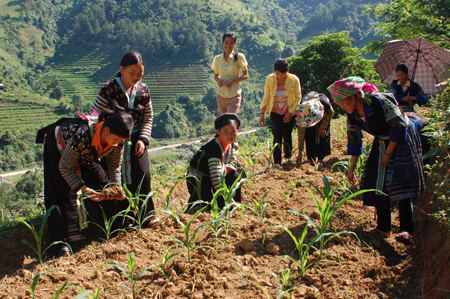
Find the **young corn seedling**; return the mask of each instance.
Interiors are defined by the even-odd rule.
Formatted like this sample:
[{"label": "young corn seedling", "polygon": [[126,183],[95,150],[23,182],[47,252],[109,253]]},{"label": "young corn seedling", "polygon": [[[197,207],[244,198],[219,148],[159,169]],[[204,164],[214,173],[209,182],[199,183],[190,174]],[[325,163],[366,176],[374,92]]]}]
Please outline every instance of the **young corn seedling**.
[{"label": "young corn seedling", "polygon": [[275,279],[278,285],[278,288],[282,291],[277,295],[276,299],[280,299],[286,296],[290,299],[290,295],[289,292],[298,288],[294,286],[295,282],[294,277],[298,274],[294,273],[291,274],[290,268],[286,268],[284,271],[280,271],[279,275],[273,272],[269,272]]},{"label": "young corn seedling", "polygon": [[32,283],[30,287],[31,295],[32,293],[32,299],[36,298],[35,297],[35,293],[36,287],[39,281],[39,277],[45,272],[40,272],[36,274],[33,279]]},{"label": "young corn seedling", "polygon": [[100,297],[100,288],[98,287],[96,288],[94,292],[93,292],[89,290],[84,290],[84,289],[77,286],[70,286],[73,288],[83,292],[80,294],[73,298],[76,299],[83,299],[87,297],[90,299],[99,299]]},{"label": "young corn seedling", "polygon": [[286,195],[285,200],[286,203],[288,203],[290,199],[290,190],[293,186],[295,187],[299,181],[296,179],[294,180],[289,184]]},{"label": "young corn seedling", "polygon": [[111,239],[112,235],[116,233],[117,232],[127,232],[126,230],[122,228],[117,228],[119,229],[112,230],[114,222],[119,218],[124,217],[124,215],[126,211],[122,211],[113,216],[109,219],[107,217],[102,207],[101,208],[104,224],[103,226],[97,223],[93,222],[90,222],[97,226],[102,230],[105,235],[105,239],[106,241]]},{"label": "young corn seedling", "polygon": [[345,126],[341,123],[338,129],[333,128],[334,133],[337,138],[337,140],[343,140],[345,137],[347,130]]},{"label": "young corn seedling", "polygon": [[[243,157],[245,165],[244,169],[245,173],[247,173],[249,178],[251,178],[255,176],[256,174],[255,167],[258,156],[263,157],[264,157],[262,153],[260,152],[258,152],[252,156],[252,153],[250,152],[246,152],[248,153],[243,153]],[[251,165],[251,169],[250,167]]]},{"label": "young corn seedling", "polygon": [[298,268],[300,277],[303,277],[315,263],[319,262],[319,260],[310,262],[309,259],[311,249],[317,250],[314,245],[321,237],[317,236],[310,241],[309,243],[305,244],[306,240],[308,226],[306,224],[301,236],[298,239],[292,232],[292,231],[285,227],[280,225],[278,225],[269,229],[264,236],[262,244],[264,243],[267,235],[270,231],[277,228],[281,228],[287,232],[295,244],[295,251],[297,251],[299,256],[297,260],[293,256],[287,255],[283,257],[290,259]]},{"label": "young corn seedling", "polygon": [[[337,209],[349,200],[361,194],[372,191],[377,191],[373,189],[361,190],[353,193],[348,189],[336,188],[332,190],[328,179],[324,174],[323,176],[324,188],[321,190],[311,182],[306,182],[314,188],[320,196],[322,200],[322,204],[309,187],[302,182],[303,185],[313,198],[319,211],[320,217],[320,224],[318,227],[311,218],[304,213],[291,210],[288,211],[291,212],[298,213],[308,220],[308,223],[313,226],[318,236],[320,236],[320,245],[319,249],[320,253],[320,259],[322,259],[322,254],[324,246],[333,236],[331,236],[325,240],[325,237],[328,229],[332,230],[332,219]],[[339,235],[348,232],[345,231],[332,234],[335,236],[339,236]]]},{"label": "young corn seedling", "polygon": [[229,220],[223,218],[227,210],[225,209],[220,210],[218,206],[217,199],[219,195],[219,193],[224,190],[221,188],[215,192],[214,196],[211,202],[211,213],[213,217],[212,221],[209,222],[212,224],[207,227],[212,230],[215,238],[215,247],[217,251],[218,239],[218,238],[223,230],[221,226],[221,224],[225,223]]},{"label": "young corn seedling", "polygon": [[[169,255],[170,250],[174,247],[176,247],[176,245],[171,245],[166,251],[163,257],[163,259],[160,265],[153,266],[155,267],[164,275],[166,279],[169,279],[169,276],[167,272],[166,271],[167,264],[173,259],[176,259],[179,255],[179,253],[177,253]],[[161,244],[160,249],[162,245],[163,244]]]},{"label": "young corn seedling", "polygon": [[132,257],[132,255],[137,255],[133,252],[131,252],[128,256],[128,266],[129,270],[126,269],[126,268],[119,264],[115,263],[108,263],[101,266],[100,267],[104,266],[106,265],[115,267],[124,273],[128,279],[130,286],[129,286],[122,284],[117,284],[126,288],[132,292],[132,299],[136,299],[136,295],[140,292],[140,290],[136,290],[136,284],[144,273],[149,269],[153,266],[151,266],[145,267],[142,271],[136,274],[135,272],[136,270],[135,263]]},{"label": "young corn seedling", "polygon": [[39,262],[42,266],[43,263],[42,260],[43,256],[48,249],[52,246],[58,244],[66,244],[72,252],[71,247],[67,243],[60,241],[56,241],[52,243],[42,251],[42,239],[44,231],[44,226],[52,212],[52,210],[56,208],[59,213],[59,207],[52,205],[46,212],[44,216],[41,221],[39,230],[37,230],[33,223],[27,223],[24,219],[19,219],[19,221],[26,225],[30,230],[36,242],[36,247],[31,244],[26,239],[22,240],[22,243],[28,245],[38,256]]},{"label": "young corn seedling", "polygon": [[175,218],[177,222],[181,225],[184,233],[185,240],[181,240],[177,238],[169,238],[169,240],[174,240],[178,246],[182,247],[186,250],[186,254],[183,254],[187,259],[190,264],[193,252],[201,248],[205,248],[206,247],[215,250],[209,246],[204,245],[199,247],[196,243],[196,237],[199,231],[208,225],[208,222],[204,224],[193,230],[191,235],[191,228],[193,220],[195,219],[200,212],[207,208],[207,206],[203,206],[205,207],[199,209],[190,219],[186,225],[180,220],[179,216],[174,213],[171,213],[171,216]]},{"label": "young corn seedling", "polygon": [[[172,177],[164,181],[160,178],[158,178],[160,185],[164,190],[165,194],[165,198],[160,198],[158,195],[157,199],[162,203],[164,211],[165,210],[172,210],[172,207],[175,202],[180,202],[181,206],[183,206],[183,202],[178,198],[172,199],[172,194],[175,188],[185,177]],[[173,187],[169,187],[169,183],[172,181],[174,182],[172,186]]]},{"label": "young corn seedling", "polygon": [[151,198],[157,195],[157,191],[152,191],[146,195],[140,193],[140,188],[142,181],[137,190],[134,196],[127,188],[125,184],[123,185],[123,189],[130,204],[125,213],[124,217],[130,219],[136,223],[138,229],[142,229],[143,225],[151,218],[154,217],[153,213],[154,211],[147,211],[148,202],[153,199]]},{"label": "young corn seedling", "polygon": [[266,160],[268,165],[267,169],[269,169],[273,164],[272,159],[273,153],[277,146],[280,144],[276,143],[272,146],[270,142],[271,141],[267,141],[267,145],[269,152],[268,156],[263,154]]},{"label": "young corn seedling", "polygon": [[252,207],[248,205],[242,204],[243,206],[253,212],[259,219],[261,224],[264,224],[265,220],[267,220],[266,215],[268,209],[270,209],[270,203],[264,201],[267,196],[272,190],[269,190],[263,195],[259,201],[256,199],[251,197],[251,198],[255,205],[255,207]]},{"label": "young corn seedling", "polygon": [[225,179],[226,172],[224,167],[222,173],[220,184],[220,188],[223,196],[225,205],[222,210],[225,210],[224,217],[221,218],[225,220],[223,225],[227,239],[229,230],[232,226],[230,219],[237,206],[241,205],[234,202],[233,198],[236,194],[237,190],[241,187],[244,182],[248,182],[251,187],[251,181],[246,178],[242,178],[242,172],[229,188],[227,185]]},{"label": "young corn seedling", "polygon": [[[30,289],[32,295],[32,299],[36,298],[35,297],[35,293],[38,282],[40,277],[44,272],[39,272],[34,276]],[[53,299],[57,299],[65,288],[67,287],[68,281],[68,279],[63,285],[63,286],[56,291],[55,296],[51,297]]]}]

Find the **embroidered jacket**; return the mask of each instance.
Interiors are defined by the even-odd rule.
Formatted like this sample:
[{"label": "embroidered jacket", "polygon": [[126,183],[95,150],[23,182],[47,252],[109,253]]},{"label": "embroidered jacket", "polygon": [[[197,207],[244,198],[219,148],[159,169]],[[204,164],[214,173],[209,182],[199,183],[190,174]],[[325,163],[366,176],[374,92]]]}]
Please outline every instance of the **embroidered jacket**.
[{"label": "embroidered jacket", "polygon": [[367,101],[363,106],[365,117],[361,118],[356,110],[351,114],[347,114],[347,135],[348,139],[347,154],[356,156],[359,155],[363,152],[363,139],[362,130],[366,131],[369,133],[382,139],[388,139],[389,141],[402,142],[407,139],[407,121],[402,111],[398,106],[394,104],[395,99],[388,99],[393,95],[377,93],[379,94],[372,94],[370,105]]},{"label": "embroidered jacket", "polygon": [[[289,112],[295,114],[300,100],[302,96],[301,92],[301,88],[299,79],[296,75],[288,73],[286,78],[285,85],[286,93],[288,100]],[[270,114],[272,110],[276,94],[277,88],[277,79],[274,73],[267,76],[265,84],[263,100],[260,106],[262,110],[266,106],[266,111]]]},{"label": "embroidered jacket", "polygon": [[428,101],[428,97],[427,96],[419,84],[409,79],[408,79],[410,83],[410,87],[409,85],[406,90],[403,90],[403,89],[402,85],[397,82],[400,80],[393,80],[389,88],[389,92],[394,94],[394,95],[396,99],[399,103],[401,105],[409,106],[409,103],[400,101],[403,98],[409,95],[409,96],[413,96],[417,97],[418,102],[417,100],[418,105],[422,105],[426,103]]},{"label": "embroidered jacket", "polygon": [[228,151],[225,152],[221,142],[215,137],[202,146],[190,161],[190,167],[201,173],[203,175],[210,176],[214,190],[218,190],[220,187],[220,181],[224,165],[228,168],[235,169],[237,163],[238,147],[236,143],[233,143],[228,146]]},{"label": "embroidered jacket", "polygon": [[116,104],[126,109],[129,109],[135,123],[135,128],[140,128],[139,140],[142,140],[147,146],[149,143],[152,129],[153,115],[152,104],[149,89],[147,85],[139,81],[132,89],[131,97],[129,97],[123,84],[119,76],[116,75],[112,80],[107,83],[101,88],[93,105],[92,109],[97,113],[98,113],[107,108],[113,109]]},{"label": "embroidered jacket", "polygon": [[77,191],[85,184],[77,172],[77,166],[79,165],[90,168],[94,160],[106,157],[108,174],[110,181],[121,185],[121,167],[123,148],[123,142],[118,146],[109,148],[99,156],[98,153],[98,147],[92,145],[92,140],[96,132],[95,123],[89,123],[88,130],[84,129],[81,125],[72,123],[65,122],[55,131],[58,149],[60,150],[62,156],[59,163],[59,170],[66,181],[73,190]]}]

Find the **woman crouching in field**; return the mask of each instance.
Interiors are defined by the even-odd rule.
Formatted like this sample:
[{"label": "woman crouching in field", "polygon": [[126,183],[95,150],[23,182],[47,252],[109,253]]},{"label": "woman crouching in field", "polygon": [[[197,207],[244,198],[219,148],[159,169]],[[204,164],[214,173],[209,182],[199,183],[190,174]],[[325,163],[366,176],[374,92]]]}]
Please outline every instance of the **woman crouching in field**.
[{"label": "woman crouching in field", "polygon": [[330,124],[334,111],[327,97],[323,94],[314,91],[308,93],[303,99],[297,112],[298,136],[298,143],[299,153],[297,159],[297,164],[302,163],[304,145],[306,143],[306,158],[303,163],[316,164],[323,167],[323,158],[331,154]]},{"label": "woman crouching in field", "polygon": [[[236,140],[237,133],[241,124],[240,118],[235,114],[227,113],[218,117],[215,121],[215,128],[217,131],[217,135],[202,146],[190,161],[189,175],[187,179],[188,190],[190,194],[189,205],[187,212],[192,212],[205,205],[196,205],[195,208],[192,204],[199,200],[199,199],[210,204],[214,194],[220,187],[220,181],[224,170],[226,172],[225,181],[228,187],[233,184],[240,174],[236,169],[238,150],[238,146]],[[238,188],[234,197],[234,202],[241,202],[241,189]],[[218,196],[217,201],[219,208],[223,208],[225,204],[223,196]],[[196,188],[197,180],[201,182],[200,198]]]},{"label": "woman crouching in field", "polygon": [[[133,125],[132,116],[121,109],[114,112],[108,109],[100,113],[96,122],[84,119],[63,119],[39,131],[37,142],[42,142],[45,135],[44,154],[44,192],[46,209],[50,209],[53,205],[59,207],[59,212],[55,208],[48,219],[48,226],[52,241],[72,242],[84,239],[80,232],[84,223],[80,223],[81,210],[77,198],[77,193],[80,189],[88,199],[83,202],[90,221],[101,223],[103,220],[101,208],[109,219],[124,208],[119,201],[125,199],[122,187],[115,187],[118,191],[115,200],[103,201],[103,196],[101,192],[95,191],[114,184],[121,186],[121,166],[124,140],[130,136]],[[57,257],[69,254],[69,247],[64,244],[59,244],[56,253]],[[101,165],[100,158],[106,158],[106,165]]]}]

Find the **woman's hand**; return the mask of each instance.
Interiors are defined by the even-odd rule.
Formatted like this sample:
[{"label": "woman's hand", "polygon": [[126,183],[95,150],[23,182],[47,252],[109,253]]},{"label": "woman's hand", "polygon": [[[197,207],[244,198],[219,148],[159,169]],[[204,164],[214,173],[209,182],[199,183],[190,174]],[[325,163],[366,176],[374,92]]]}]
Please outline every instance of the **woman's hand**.
[{"label": "woman's hand", "polygon": [[265,119],[264,114],[260,114],[259,124],[263,127],[264,127],[265,123]]},{"label": "woman's hand", "polygon": [[321,138],[325,138],[327,136],[327,132],[326,129],[325,129],[321,127],[319,127],[318,130],[319,135]]},{"label": "woman's hand", "polygon": [[383,157],[382,158],[382,163],[384,166],[388,166],[390,157],[390,154],[384,153]]},{"label": "woman's hand", "polygon": [[102,193],[96,191],[90,188],[88,188],[85,184],[81,189],[83,192],[90,200],[98,202],[103,200],[102,195]]},{"label": "woman's hand", "polygon": [[353,185],[355,185],[357,183],[357,179],[356,175],[354,171],[350,171],[352,172],[349,172],[347,178],[349,182]]},{"label": "woman's hand", "polygon": [[287,112],[289,113],[286,113],[283,119],[283,122],[287,123],[290,122],[290,121],[292,117],[292,113],[291,112]]},{"label": "woman's hand", "polygon": [[221,81],[223,80],[219,78],[216,80],[219,87],[222,87],[224,85],[224,81]]},{"label": "woman's hand", "polygon": [[228,88],[230,88],[232,85],[234,81],[233,79],[229,79],[231,80],[224,81],[223,84],[224,85]]},{"label": "woman's hand", "polygon": [[138,140],[136,144],[135,151],[136,156],[139,157],[143,155],[145,149],[145,145],[142,140]]}]

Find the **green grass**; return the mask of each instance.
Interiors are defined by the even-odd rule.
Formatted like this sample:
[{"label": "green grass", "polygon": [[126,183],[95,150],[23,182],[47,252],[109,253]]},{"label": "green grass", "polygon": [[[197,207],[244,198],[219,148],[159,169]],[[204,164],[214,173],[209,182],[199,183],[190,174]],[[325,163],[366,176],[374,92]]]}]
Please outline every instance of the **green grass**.
[{"label": "green grass", "polygon": [[16,10],[18,9],[22,6],[18,5],[11,5],[8,3],[13,3],[13,1],[9,0],[0,0],[0,14],[1,16],[5,16],[8,14],[12,17],[20,17],[20,13]]}]

